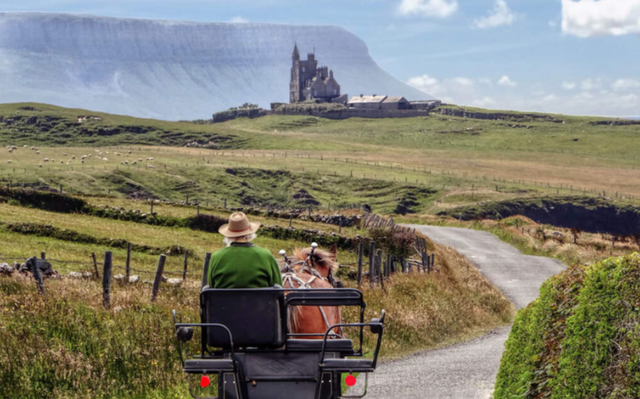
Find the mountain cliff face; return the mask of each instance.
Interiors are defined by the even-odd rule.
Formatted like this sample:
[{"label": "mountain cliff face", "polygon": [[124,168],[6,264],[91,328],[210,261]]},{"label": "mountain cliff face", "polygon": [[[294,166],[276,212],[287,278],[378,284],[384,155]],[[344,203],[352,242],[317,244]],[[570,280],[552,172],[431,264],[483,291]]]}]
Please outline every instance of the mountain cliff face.
[{"label": "mountain cliff face", "polygon": [[426,99],[431,97],[400,82],[382,70],[371,58],[363,41],[342,28],[325,26],[298,26],[244,23],[206,23],[110,18],[80,15],[40,13],[0,13],[0,102],[41,102],[135,116],[173,120],[207,118],[214,112],[247,102],[268,106],[270,102],[288,102],[292,48],[297,41],[303,57],[315,47],[320,64],[332,68],[343,92],[350,95],[373,94],[403,95],[411,100]]}]

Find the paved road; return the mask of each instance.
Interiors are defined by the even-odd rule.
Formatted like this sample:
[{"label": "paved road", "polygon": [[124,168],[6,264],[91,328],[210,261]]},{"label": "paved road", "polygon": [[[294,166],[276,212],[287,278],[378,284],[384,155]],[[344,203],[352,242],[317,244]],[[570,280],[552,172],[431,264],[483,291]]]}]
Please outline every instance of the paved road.
[{"label": "paved road", "polygon": [[[382,364],[370,378],[368,399],[404,398],[437,399],[443,398],[460,399],[490,398],[506,340],[509,333],[509,328],[500,328],[482,337],[468,342],[437,350],[426,351],[402,360]],[[513,247],[504,243],[491,234],[486,232],[464,229],[411,225],[438,243],[451,246],[471,260],[481,271],[485,277],[508,297],[518,309],[524,307],[538,296],[539,287],[549,277],[562,271],[565,267],[561,262],[549,258],[526,256]]]}]

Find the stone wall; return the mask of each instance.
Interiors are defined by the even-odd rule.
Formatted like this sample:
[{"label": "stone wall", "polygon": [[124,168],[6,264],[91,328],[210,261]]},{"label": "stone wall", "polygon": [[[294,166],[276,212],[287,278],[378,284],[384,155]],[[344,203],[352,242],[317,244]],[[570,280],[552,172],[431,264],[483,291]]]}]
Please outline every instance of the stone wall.
[{"label": "stone wall", "polygon": [[563,121],[549,115],[535,114],[507,113],[490,113],[472,112],[462,109],[441,108],[435,111],[444,115],[465,118],[488,120],[516,120],[514,121],[533,120],[557,123],[563,123]]},{"label": "stone wall", "polygon": [[333,111],[300,110],[300,112],[290,111],[273,111],[272,114],[283,115],[300,115],[313,116],[336,120],[339,120],[358,117],[359,118],[399,118],[422,117],[430,115],[428,111],[418,110],[385,110],[377,109],[373,110],[365,109],[343,109],[345,110]]}]

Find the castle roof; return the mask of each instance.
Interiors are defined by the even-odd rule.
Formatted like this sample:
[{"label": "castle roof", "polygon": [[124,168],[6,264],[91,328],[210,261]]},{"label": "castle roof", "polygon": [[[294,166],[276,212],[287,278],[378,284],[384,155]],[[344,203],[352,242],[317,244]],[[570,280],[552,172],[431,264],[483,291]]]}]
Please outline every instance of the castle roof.
[{"label": "castle roof", "polygon": [[348,103],[350,104],[365,103],[381,103],[388,97],[386,96],[379,95],[367,96],[362,95],[360,96],[356,96],[351,98]]},{"label": "castle roof", "polygon": [[400,96],[389,96],[391,97],[387,97],[383,102],[384,103],[391,103],[408,102],[404,97]]},{"label": "castle roof", "polygon": [[292,57],[295,59],[300,59],[300,55],[299,51],[297,47],[297,42],[294,47],[294,49]]}]

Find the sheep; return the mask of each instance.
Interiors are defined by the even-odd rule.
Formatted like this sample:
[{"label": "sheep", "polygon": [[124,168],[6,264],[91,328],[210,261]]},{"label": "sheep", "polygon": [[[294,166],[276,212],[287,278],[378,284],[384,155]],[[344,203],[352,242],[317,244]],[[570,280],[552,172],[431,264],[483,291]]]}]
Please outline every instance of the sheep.
[{"label": "sheep", "polygon": [[101,160],[105,161],[108,161],[108,158],[104,158]]},{"label": "sheep", "polygon": [[8,160],[8,163],[11,164],[12,162],[12,160]]},{"label": "sheep", "polygon": [[75,160],[77,158],[74,156],[72,156],[72,160]]},{"label": "sheep", "polygon": [[49,158],[45,158],[44,161],[45,162],[49,162]]},{"label": "sheep", "polygon": [[39,167],[42,168],[44,166],[41,164],[39,164]]},{"label": "sheep", "polygon": [[40,152],[41,151],[36,151],[36,155],[37,153],[39,156]]},{"label": "sheep", "polygon": [[149,165],[148,163],[147,168],[154,169],[155,169],[155,166],[154,166],[150,164]]}]

